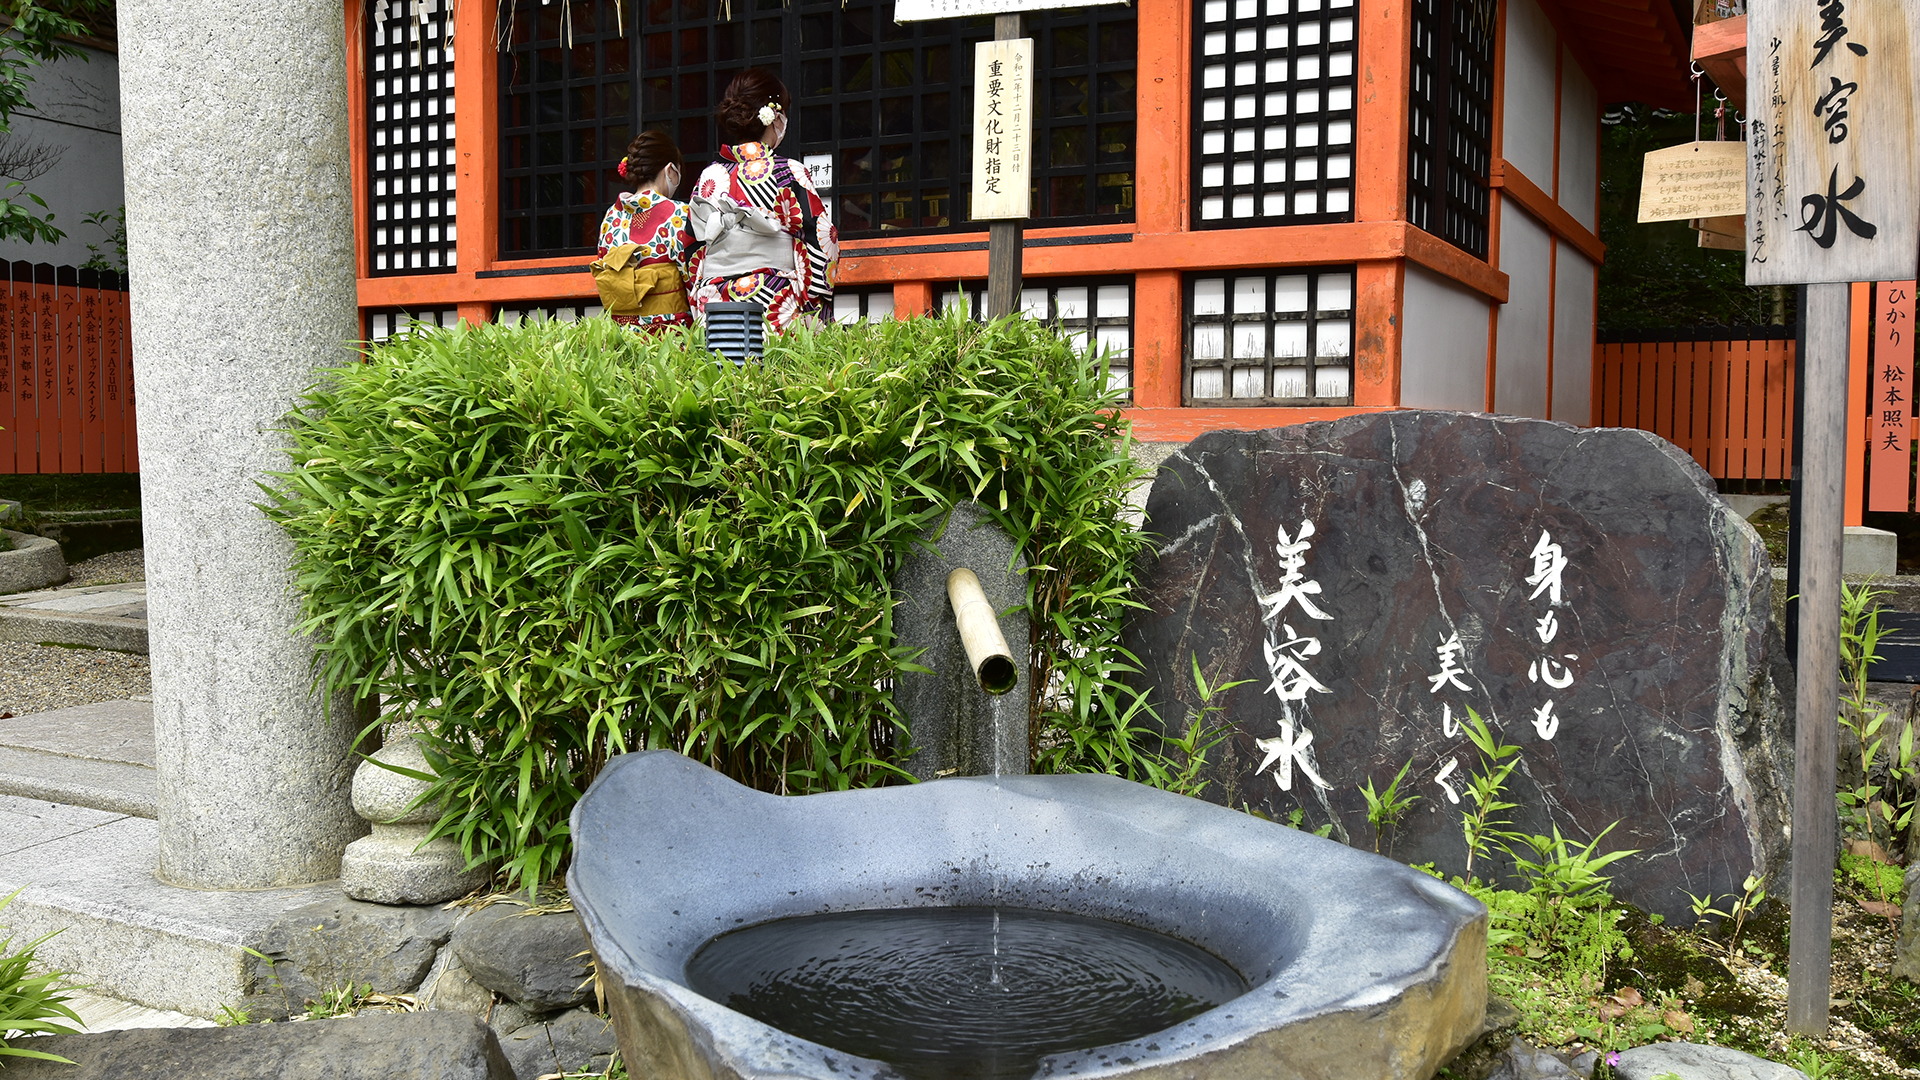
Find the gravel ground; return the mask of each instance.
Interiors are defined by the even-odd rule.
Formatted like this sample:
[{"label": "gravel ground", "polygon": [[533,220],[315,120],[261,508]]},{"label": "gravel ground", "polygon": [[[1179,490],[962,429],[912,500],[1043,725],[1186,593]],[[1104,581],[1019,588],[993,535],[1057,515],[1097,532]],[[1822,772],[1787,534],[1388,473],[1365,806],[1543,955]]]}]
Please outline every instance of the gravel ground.
[{"label": "gravel ground", "polygon": [[49,647],[20,643],[0,643],[0,717],[23,715],[80,705],[151,695],[150,665],[146,656],[99,650]]},{"label": "gravel ground", "polygon": [[[146,656],[99,650],[50,647],[19,643],[0,643],[0,717],[24,715],[68,707],[151,695],[150,665]],[[143,551],[136,550],[105,555],[70,567],[72,587],[144,580]]]},{"label": "gravel ground", "polygon": [[71,576],[70,586],[83,586],[109,584],[144,580],[143,548],[127,551],[110,553],[69,567]]}]

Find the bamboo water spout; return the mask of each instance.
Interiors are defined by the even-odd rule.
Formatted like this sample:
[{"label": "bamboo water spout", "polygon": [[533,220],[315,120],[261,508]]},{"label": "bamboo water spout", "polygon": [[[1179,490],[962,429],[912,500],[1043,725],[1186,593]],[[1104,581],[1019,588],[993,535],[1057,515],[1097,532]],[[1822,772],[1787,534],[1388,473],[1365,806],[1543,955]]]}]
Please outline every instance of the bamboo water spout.
[{"label": "bamboo water spout", "polygon": [[1017,668],[992,606],[985,597],[980,582],[972,570],[963,567],[952,570],[947,577],[947,588],[956,626],[970,666],[981,689],[990,694],[1001,695],[1013,689],[1017,683]]}]

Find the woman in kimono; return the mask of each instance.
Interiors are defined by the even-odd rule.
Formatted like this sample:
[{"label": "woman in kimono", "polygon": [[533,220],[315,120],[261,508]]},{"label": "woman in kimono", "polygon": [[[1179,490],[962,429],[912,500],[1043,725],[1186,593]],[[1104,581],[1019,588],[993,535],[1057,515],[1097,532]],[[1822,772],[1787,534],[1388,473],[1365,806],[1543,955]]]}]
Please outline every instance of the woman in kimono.
[{"label": "woman in kimono", "polygon": [[672,139],[663,132],[648,130],[634,139],[617,169],[622,178],[634,184],[637,190],[622,193],[605,214],[599,236],[599,258],[592,267],[605,309],[614,320],[643,333],[693,325],[686,285],[695,278],[700,260],[699,245],[692,231],[687,204],[673,199],[684,169],[683,157]]},{"label": "woman in kimono", "polygon": [[790,96],[778,79],[761,68],[746,69],[731,82],[716,112],[722,142],[717,160],[703,171],[690,200],[694,235],[707,246],[692,297],[693,311],[703,321],[707,303],[746,302],[761,304],[772,332],[781,332],[798,320],[831,321],[833,274],[838,256],[837,231],[803,164],[774,153],[788,131]]}]

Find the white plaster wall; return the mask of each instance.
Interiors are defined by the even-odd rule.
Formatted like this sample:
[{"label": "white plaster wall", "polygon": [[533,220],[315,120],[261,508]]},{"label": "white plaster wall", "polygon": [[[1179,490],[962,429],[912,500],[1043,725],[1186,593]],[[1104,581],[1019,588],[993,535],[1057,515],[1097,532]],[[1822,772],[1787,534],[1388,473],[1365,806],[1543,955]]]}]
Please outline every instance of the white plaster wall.
[{"label": "white plaster wall", "polygon": [[[76,266],[89,260],[88,243],[96,244],[112,257],[106,233],[84,222],[85,215],[124,204],[118,65],[118,54],[83,46],[88,60],[62,59],[32,72],[34,81],[27,91],[32,111],[14,113],[11,135],[1,136],[0,160],[12,157],[7,147],[37,144],[59,152],[59,162],[45,174],[28,181],[24,190],[40,196],[67,238],[53,244],[0,241],[0,259]],[[18,196],[0,180],[0,194]]]},{"label": "white plaster wall", "polygon": [[1553,239],[1543,226],[1511,200],[1502,199],[1500,269],[1509,277],[1509,302],[1498,309],[1494,410],[1501,414],[1542,418],[1547,417],[1547,372],[1552,349],[1549,341],[1550,261]]},{"label": "white plaster wall", "polygon": [[1592,402],[1591,398],[1595,308],[1596,267],[1578,250],[1560,242],[1555,278],[1554,379],[1551,420],[1585,426],[1591,423]]},{"label": "white plaster wall", "polygon": [[1596,89],[1570,53],[1562,67],[1559,197],[1558,201],[1574,218],[1589,229],[1597,231],[1598,133],[1600,107]]},{"label": "white plaster wall", "polygon": [[1502,139],[1502,156],[1542,189],[1550,192],[1552,184],[1556,54],[1558,47],[1557,34],[1534,0],[1510,0],[1507,6]]},{"label": "white plaster wall", "polygon": [[1481,295],[1409,261],[1406,265],[1400,400],[1407,407],[1484,411],[1488,318],[1487,302]]}]

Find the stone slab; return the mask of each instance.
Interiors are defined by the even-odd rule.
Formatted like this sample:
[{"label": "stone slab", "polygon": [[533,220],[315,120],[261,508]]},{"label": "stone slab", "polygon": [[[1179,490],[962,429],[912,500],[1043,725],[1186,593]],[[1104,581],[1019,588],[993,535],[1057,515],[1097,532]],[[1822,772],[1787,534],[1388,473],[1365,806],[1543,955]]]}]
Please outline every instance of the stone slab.
[{"label": "stone slab", "polygon": [[67,992],[68,1004],[81,1019],[80,1029],[89,1033],[150,1028],[196,1027],[217,1027],[216,1021],[168,1010],[155,1009],[81,990]]},{"label": "stone slab", "polygon": [[154,767],[154,751],[151,703],[128,700],[90,704],[0,720],[0,746],[82,759]]},{"label": "stone slab", "polygon": [[1846,575],[1881,577],[1891,577],[1897,574],[1898,536],[1893,532],[1862,526],[1844,526],[1841,572]]},{"label": "stone slab", "polygon": [[140,609],[143,613],[146,601],[144,585],[126,584],[97,589],[75,590],[61,590],[48,594],[37,594],[33,599],[19,599],[4,605],[19,610],[56,611],[70,613],[128,614],[125,609]]},{"label": "stone slab", "polygon": [[1722,497],[1736,513],[1744,519],[1751,519],[1754,513],[1768,506],[1791,501],[1787,495],[1759,495],[1723,494]]},{"label": "stone slab", "polygon": [[0,794],[0,857],[23,853],[34,847],[117,820],[128,815],[40,800]]},{"label": "stone slab", "polygon": [[75,1065],[18,1059],[5,1070],[9,1080],[516,1080],[492,1030],[469,1014],[421,1012],[408,1014],[374,1014],[294,1024],[246,1025],[223,1028],[148,1028],[97,1034],[55,1036],[36,1042],[34,1047],[69,1058]]},{"label": "stone slab", "polygon": [[0,607],[0,641],[89,647],[148,655],[148,628],[146,619],[97,614],[75,614],[62,612]]},{"label": "stone slab", "polygon": [[243,892],[208,892],[166,886],[155,878],[159,826],[150,819],[123,817],[36,844],[30,856],[0,860],[0,896],[27,887],[6,910],[7,924],[27,940],[58,930],[37,952],[47,966],[72,972],[95,992],[128,1002],[209,1018],[217,1017],[221,1006],[238,1004],[255,988],[253,964],[244,949],[259,947],[275,920],[296,907],[339,896],[336,883]]},{"label": "stone slab", "polygon": [[1688,1080],[1807,1080],[1806,1075],[1798,1069],[1726,1047],[1679,1042],[1662,1042],[1636,1047],[1622,1052],[1612,1072],[1616,1080],[1656,1080],[1664,1073],[1672,1073]]},{"label": "stone slab", "polygon": [[0,794],[73,805],[151,819],[157,817],[156,774],[150,767],[83,759],[0,746]]},{"label": "stone slab", "polygon": [[[1125,644],[1143,665],[1142,680],[1161,722],[1183,728],[1202,709],[1192,673],[1196,658],[1209,686],[1245,680],[1211,701],[1233,733],[1210,757],[1206,798],[1332,829],[1333,837],[1369,848],[1376,841],[1360,786],[1383,788],[1410,762],[1402,792],[1420,799],[1379,845],[1399,859],[1465,873],[1469,777],[1486,769],[1463,727],[1471,710],[1520,754],[1505,793],[1511,826],[1530,835],[1560,831],[1583,844],[1618,822],[1598,848],[1641,852],[1610,867],[1617,896],[1671,918],[1692,919],[1688,894],[1733,894],[1754,870],[1774,888],[1786,865],[1792,767],[1792,673],[1768,614],[1769,562],[1756,532],[1717,496],[1711,478],[1673,445],[1645,432],[1460,413],[1409,410],[1259,431],[1206,433],[1165,462],[1150,497],[1148,527],[1160,545],[1144,555]],[[1497,851],[1472,864],[1477,877],[1510,879],[1511,862]]]}]

